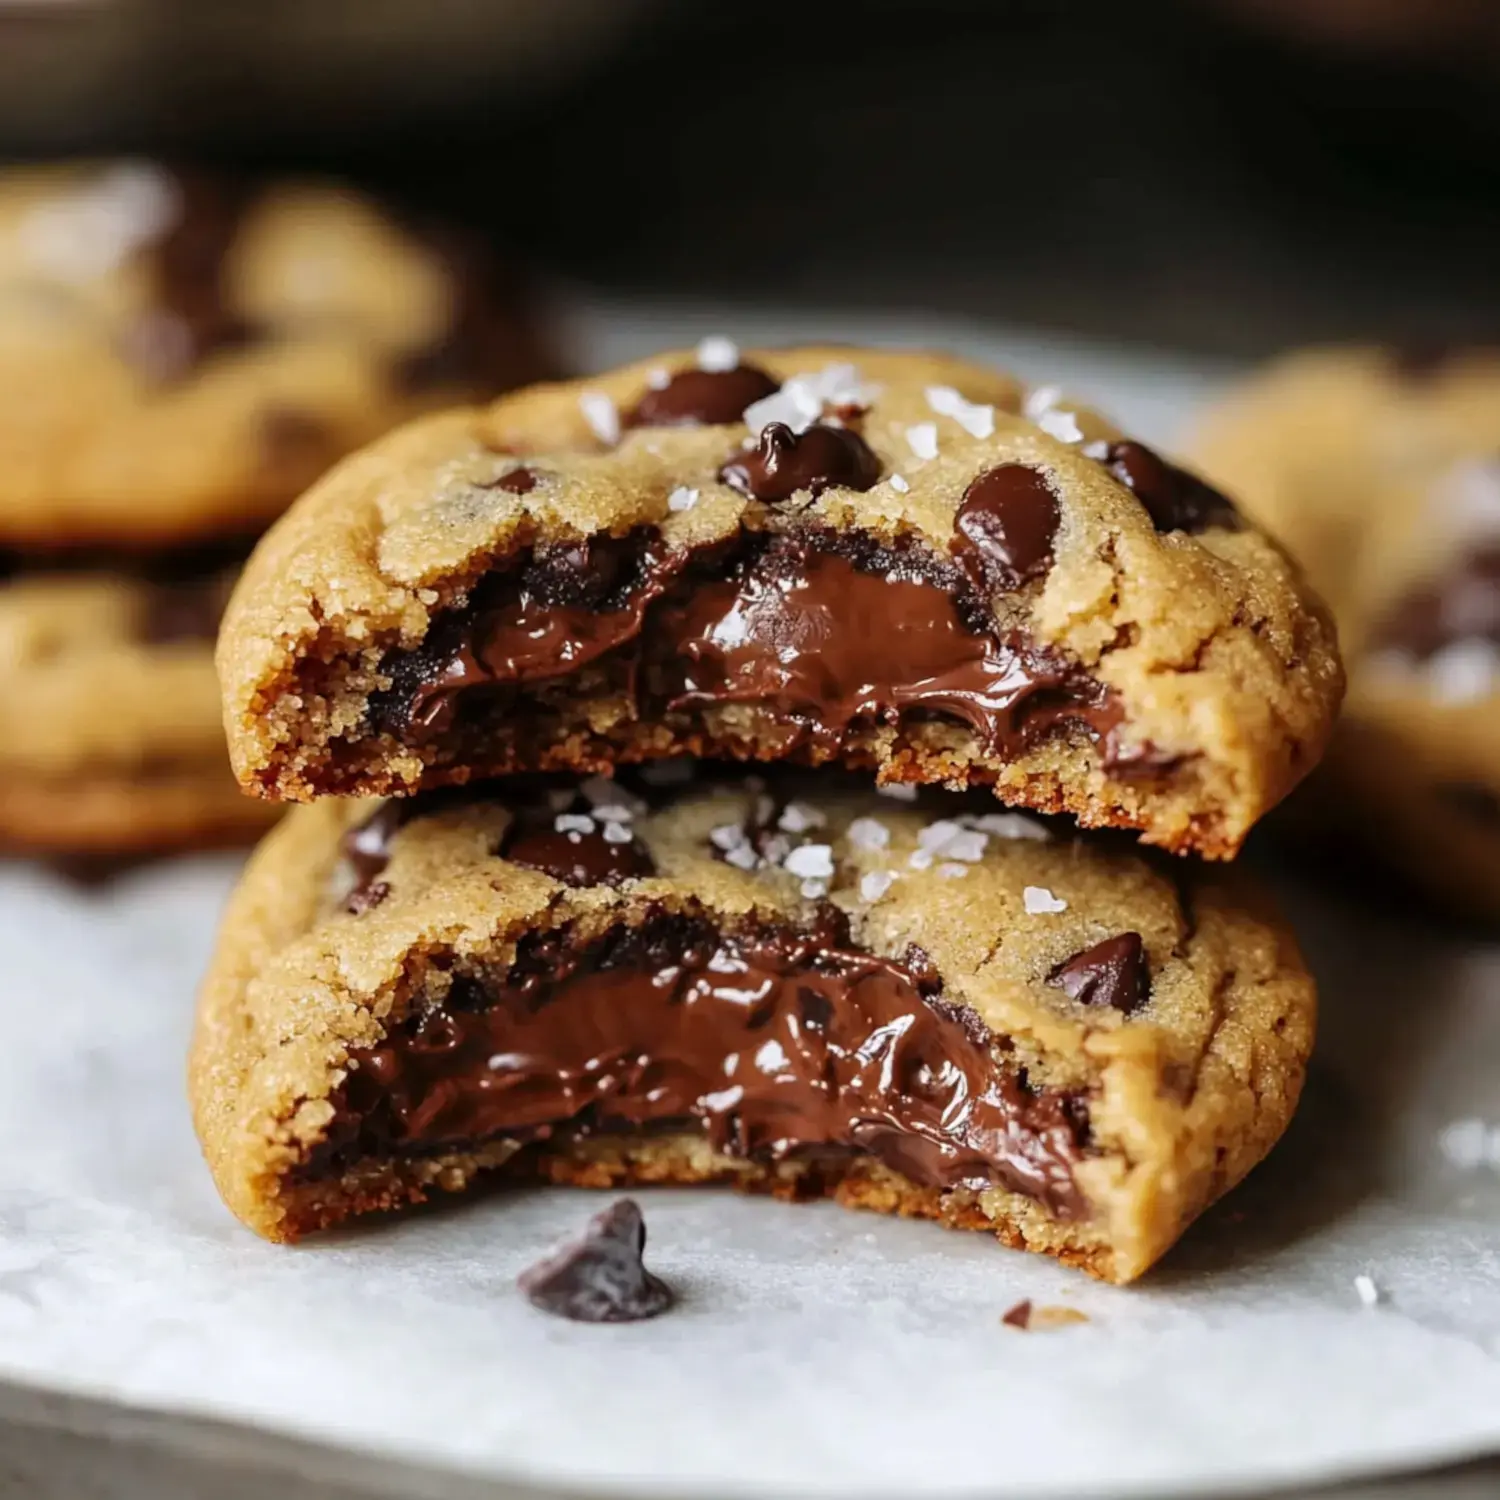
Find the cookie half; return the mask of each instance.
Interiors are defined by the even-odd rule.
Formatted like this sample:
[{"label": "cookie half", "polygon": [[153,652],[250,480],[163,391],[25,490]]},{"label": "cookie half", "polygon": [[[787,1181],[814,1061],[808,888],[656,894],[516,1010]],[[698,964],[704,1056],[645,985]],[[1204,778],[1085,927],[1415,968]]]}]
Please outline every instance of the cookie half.
[{"label": "cookie half", "polygon": [[1500,355],[1493,351],[1395,351],[1358,349],[1306,351],[1270,367],[1207,419],[1195,450],[1209,472],[1235,485],[1248,510],[1276,530],[1334,604],[1350,673],[1349,698],[1324,770],[1293,810],[1304,830],[1316,833],[1333,854],[1406,873],[1449,909],[1491,921],[1500,919]]},{"label": "cookie half", "polygon": [[141,160],[8,169],[0,180],[0,548],[173,545],[262,526],[337,459],[425,407],[489,395],[552,372],[520,293],[480,244],[397,213],[343,187],[295,182],[259,183]]},{"label": "cookie half", "polygon": [[841,764],[896,781],[991,784],[1003,801],[1133,830],[1166,847],[1229,857],[1252,825],[1318,758],[1343,686],[1331,624],[1290,563],[1218,494],[1051,392],[1026,393],[1011,378],[942,356],[836,349],[740,352],[711,340],[695,354],[670,355],[586,383],[549,386],[414,424],[345,463],[305,496],[258,550],[227,616],[219,656],[232,758],[243,784],[269,797],[391,793],[534,769],[597,770],[670,753]]},{"label": "cookie half", "polygon": [[1290,936],[1215,875],[1080,841],[981,799],[927,791],[916,803],[881,796],[833,774],[670,784],[674,770],[656,766],[623,781],[541,777],[372,804],[330,801],[294,812],[259,849],[230,905],[200,1005],[189,1079],[197,1130],[224,1201],[248,1225],[271,1240],[291,1240],[366,1212],[409,1204],[491,1173],[584,1185],[725,1182],[787,1198],[816,1197],[978,1229],[1118,1282],[1140,1276],[1194,1217],[1264,1156],[1293,1113],[1313,1035],[1314,988]]}]

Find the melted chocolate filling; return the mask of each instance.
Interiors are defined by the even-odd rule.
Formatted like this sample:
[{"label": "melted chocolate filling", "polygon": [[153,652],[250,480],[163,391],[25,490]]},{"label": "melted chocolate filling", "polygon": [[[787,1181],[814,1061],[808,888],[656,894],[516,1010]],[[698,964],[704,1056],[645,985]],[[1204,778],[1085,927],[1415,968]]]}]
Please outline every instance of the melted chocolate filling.
[{"label": "melted chocolate filling", "polygon": [[902,964],[851,946],[844,924],[833,916],[814,931],[759,927],[724,932],[705,919],[660,915],[581,947],[569,946],[566,931],[533,935],[506,972],[457,977],[445,1004],[398,1023],[381,1044],[354,1052],[348,1077],[332,1098],[336,1113],[327,1136],[300,1170],[305,1180],[336,1174],[358,1160],[429,1156],[503,1138],[528,1143],[620,1132],[701,1130],[718,1152],[763,1162],[809,1157],[832,1166],[867,1153],[918,1184],[942,1189],[1002,1187],[1035,1198],[1059,1218],[1080,1218],[1087,1209],[1072,1173],[1089,1140],[1086,1110],[1080,1095],[1032,1090],[973,1011],[925,995],[919,978]]},{"label": "melted chocolate filling", "polygon": [[469,602],[440,621],[421,648],[386,660],[393,687],[371,699],[372,729],[418,743],[451,730],[479,730],[514,712],[515,697],[590,666],[608,674],[613,686],[634,696],[644,714],[673,716],[737,702],[766,708],[789,726],[788,752],[804,748],[831,755],[852,730],[909,716],[953,718],[971,727],[990,751],[1014,756],[1042,737],[1073,726],[1104,744],[1108,765],[1123,764],[1130,752],[1115,743],[1122,712],[1114,695],[1080,665],[998,623],[964,566],[914,546],[890,548],[863,534],[806,530],[790,534],[748,533],[697,554],[668,550],[656,531],[644,528],[630,535],[537,552],[515,568],[485,578]]}]

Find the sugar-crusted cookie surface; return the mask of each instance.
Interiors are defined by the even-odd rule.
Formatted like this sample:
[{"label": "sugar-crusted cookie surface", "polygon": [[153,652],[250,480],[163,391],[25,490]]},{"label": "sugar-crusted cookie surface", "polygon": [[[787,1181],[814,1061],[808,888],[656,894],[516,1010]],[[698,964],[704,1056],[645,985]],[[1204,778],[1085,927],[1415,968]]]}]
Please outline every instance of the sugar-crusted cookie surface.
[{"label": "sugar-crusted cookie surface", "polygon": [[461,239],[402,219],[350,190],[316,184],[243,182],[140,160],[6,169],[0,178],[0,549],[112,544],[140,547],[244,530],[263,524],[337,458],[433,403],[489,395],[548,372],[528,319],[485,255]]},{"label": "sugar-crusted cookie surface", "polygon": [[580,1184],[722,1181],[790,1197],[831,1194],[850,1204],[982,1229],[1120,1282],[1142,1274],[1200,1211],[1264,1155],[1291,1117],[1312,1038],[1315,991],[1288,933],[1220,875],[1086,843],[979,798],[924,791],[916,802],[877,794],[833,773],[677,783],[658,765],[620,780],[527,779],[374,804],[332,800],[293,813],[264,843],[230,905],[201,1001],[189,1079],[199,1138],[225,1201],[254,1230],[278,1240],[462,1186],[490,1170]]},{"label": "sugar-crusted cookie surface", "polygon": [[597,769],[671,752],[842,763],[896,781],[991,784],[1003,801],[1131,829],[1164,846],[1224,857],[1318,758],[1343,686],[1330,620],[1282,553],[1215,492],[1059,395],[944,356],[838,348],[744,352],[714,341],[585,382],[538,387],[481,410],[458,410],[415,423],[344,463],[303,498],[258,550],[227,616],[219,656],[231,753],[243,784],[273,797],[401,791],[533,768]]},{"label": "sugar-crusted cookie surface", "polygon": [[1211,415],[1196,438],[1196,454],[1210,474],[1234,486],[1248,510],[1283,539],[1334,605],[1351,672],[1348,703],[1324,774],[1298,804],[1306,822],[1325,829],[1331,846],[1357,849],[1414,876],[1446,906],[1493,921],[1500,918],[1500,355],[1493,351],[1310,350],[1274,364]]}]

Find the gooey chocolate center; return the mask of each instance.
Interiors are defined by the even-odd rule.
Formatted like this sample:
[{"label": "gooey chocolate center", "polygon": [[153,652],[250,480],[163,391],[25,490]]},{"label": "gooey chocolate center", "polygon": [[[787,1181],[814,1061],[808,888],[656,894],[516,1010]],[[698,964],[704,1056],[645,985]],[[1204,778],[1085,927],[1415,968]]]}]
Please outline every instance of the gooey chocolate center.
[{"label": "gooey chocolate center", "polygon": [[700,1129],[718,1152],[759,1161],[810,1158],[830,1164],[866,1153],[921,1185],[944,1189],[1001,1187],[1033,1197],[1059,1217],[1079,1217],[1086,1207],[1072,1175],[1087,1138],[1086,1116],[1078,1096],[1032,1091],[973,1012],[937,999],[908,967],[851,946],[833,926],[821,933],[765,928],[725,933],[706,920],[660,916],[576,949],[558,932],[533,939],[503,976],[458,980],[443,1007],[405,1021],[379,1045],[354,1054],[328,1136],[303,1169],[309,1177],[337,1171],[353,1160],[434,1154],[504,1137],[527,1143],[621,1131]]},{"label": "gooey chocolate center", "polygon": [[613,687],[631,694],[646,713],[686,713],[732,703],[767,708],[798,739],[830,754],[854,728],[909,716],[954,718],[970,726],[991,750],[1012,754],[1067,723],[1104,742],[1112,764],[1121,712],[1113,694],[1083,668],[1017,630],[1000,628],[961,564],[912,548],[888,548],[865,536],[808,531],[787,534],[748,533],[703,553],[672,552],[650,531],[549,552],[485,581],[469,604],[439,623],[424,646],[386,663],[395,686],[371,704],[374,729],[419,741],[495,709],[497,692],[538,687],[590,666],[614,672]]}]

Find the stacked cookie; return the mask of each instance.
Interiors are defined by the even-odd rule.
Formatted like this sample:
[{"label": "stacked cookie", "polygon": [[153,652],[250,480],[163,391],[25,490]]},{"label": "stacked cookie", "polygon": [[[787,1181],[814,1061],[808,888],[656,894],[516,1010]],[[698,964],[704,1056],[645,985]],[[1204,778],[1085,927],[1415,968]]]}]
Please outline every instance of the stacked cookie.
[{"label": "stacked cookie", "polygon": [[1252,826],[1319,758],[1343,687],[1331,622],[1283,554],[1215,491],[1057,394],[941,356],[814,348],[746,353],[713,339],[695,351],[416,422],[343,463],[307,494],[257,549],[223,624],[218,660],[233,764],[244,786],[272,800],[314,801],[267,838],[233,901],[201,1002],[191,1077],[197,1127],[221,1193],[247,1225],[281,1240],[498,1172],[586,1184],[728,1181],[785,1197],[817,1196],[982,1229],[1120,1282],[1137,1276],[1272,1144],[1294,1108],[1313,1031],[1313,988],[1289,934],[1230,876],[1075,828],[1118,828],[1179,855],[1231,858]]},{"label": "stacked cookie", "polygon": [[1297,829],[1319,836],[1329,851],[1408,876],[1442,908],[1490,923],[1500,920],[1500,423],[1500,356],[1491,351],[1339,349],[1306,351],[1278,363],[1236,394],[1205,423],[1196,444],[1204,465],[1236,486],[1247,507],[1289,546],[1333,605],[1351,670],[1349,703],[1324,770],[1295,806]]},{"label": "stacked cookie", "polygon": [[231,582],[259,530],[334,460],[422,408],[509,387],[543,373],[531,338],[483,260],[452,238],[400,220],[346,190],[291,184],[253,186],[139,161],[13,170],[0,175],[0,688],[0,848],[125,853],[211,842],[262,829],[271,810],[239,796],[226,767],[211,646]]}]

